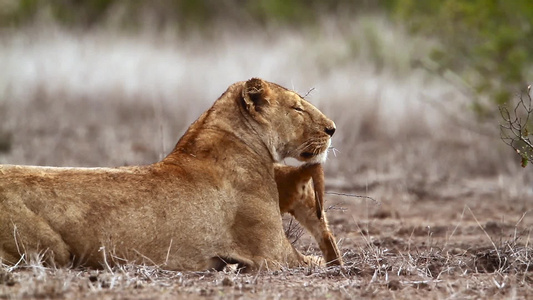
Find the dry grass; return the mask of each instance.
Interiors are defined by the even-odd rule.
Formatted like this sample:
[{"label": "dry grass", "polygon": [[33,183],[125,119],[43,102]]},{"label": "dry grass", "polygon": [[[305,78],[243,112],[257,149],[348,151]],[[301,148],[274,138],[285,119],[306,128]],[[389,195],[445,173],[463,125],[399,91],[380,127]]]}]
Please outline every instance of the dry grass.
[{"label": "dry grass", "polygon": [[444,251],[432,245],[406,251],[399,251],[386,245],[389,241],[382,239],[345,251],[344,257],[347,263],[344,267],[333,267],[318,269],[305,268],[277,271],[264,271],[258,274],[241,274],[233,272],[183,272],[169,271],[153,266],[125,264],[108,270],[60,269],[45,267],[36,259],[21,263],[15,267],[0,266],[0,298],[118,298],[146,298],[201,297],[220,298],[251,297],[260,299],[306,297],[311,298],[396,297],[403,298],[412,297],[429,298],[476,299],[480,297],[524,299],[533,294],[532,283],[533,277],[530,273],[532,256],[530,246],[520,246],[513,241],[504,243],[495,249],[476,248],[465,251]]},{"label": "dry grass", "polygon": [[[112,32],[72,33],[55,27],[2,33],[0,37],[0,163],[70,166],[111,166],[152,163],[168,153],[186,128],[233,82],[259,76],[305,93],[315,87],[308,99],[336,121],[338,129],[333,142],[338,151],[326,164],[327,190],[369,196],[377,200],[380,205],[366,199],[328,194],[328,215],[347,264],[342,268],[284,270],[250,275],[231,272],[174,273],[157,267],[126,264],[110,270],[60,269],[43,266],[38,257],[31,257],[16,266],[0,265],[0,298],[219,298],[392,298],[455,299],[501,298],[518,299],[531,297],[533,284],[530,235],[533,219],[530,210],[533,193],[531,168],[522,170],[512,152],[499,140],[497,124],[476,124],[461,93],[446,81],[409,66],[409,59],[423,55],[424,41],[413,40],[381,19],[370,18],[345,25],[326,21],[318,32],[280,32],[270,36],[224,31],[210,42],[192,36],[187,39],[147,31],[137,36],[122,36]],[[319,254],[309,236],[290,230],[300,250],[310,254]]]}]

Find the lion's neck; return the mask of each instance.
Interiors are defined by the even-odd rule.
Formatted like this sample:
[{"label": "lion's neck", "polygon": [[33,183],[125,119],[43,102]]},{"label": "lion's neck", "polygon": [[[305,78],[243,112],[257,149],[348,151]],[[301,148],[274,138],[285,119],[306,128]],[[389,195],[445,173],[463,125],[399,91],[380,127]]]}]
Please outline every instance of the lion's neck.
[{"label": "lion's neck", "polygon": [[271,167],[274,161],[267,146],[264,144],[259,135],[251,126],[250,122],[246,120],[241,111],[239,102],[231,94],[224,96],[216,101],[214,105],[192,124],[184,135],[178,142],[174,149],[163,161],[178,164],[184,156],[192,157],[204,160],[211,160],[217,164],[231,164],[237,161],[242,167],[242,163],[263,164]]}]

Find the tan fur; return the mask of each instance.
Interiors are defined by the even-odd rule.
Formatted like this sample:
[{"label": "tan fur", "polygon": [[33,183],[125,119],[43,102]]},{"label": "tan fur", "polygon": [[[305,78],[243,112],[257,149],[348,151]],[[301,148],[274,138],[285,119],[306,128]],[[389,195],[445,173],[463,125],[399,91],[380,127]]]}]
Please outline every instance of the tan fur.
[{"label": "tan fur", "polygon": [[343,261],[336,243],[335,238],[328,228],[328,224],[324,208],[324,173],[321,164],[307,164],[297,167],[275,164],[275,170],[276,180],[278,188],[280,209],[281,213],[289,213],[313,235],[321,250],[328,265],[342,265]]},{"label": "tan fur", "polygon": [[297,94],[275,84],[254,78],[248,81],[235,83],[191,126],[166,158],[152,165],[114,168],[60,168],[6,165],[0,166],[0,260],[5,263],[16,263],[23,253],[40,251],[48,262],[58,265],[78,264],[95,267],[126,261],[161,265],[168,269],[191,270],[221,269],[227,263],[238,263],[250,270],[297,266],[310,264],[312,259],[301,255],[284,236],[274,173],[274,162],[290,157],[309,162],[320,162],[324,160],[335,125],[318,110]]}]

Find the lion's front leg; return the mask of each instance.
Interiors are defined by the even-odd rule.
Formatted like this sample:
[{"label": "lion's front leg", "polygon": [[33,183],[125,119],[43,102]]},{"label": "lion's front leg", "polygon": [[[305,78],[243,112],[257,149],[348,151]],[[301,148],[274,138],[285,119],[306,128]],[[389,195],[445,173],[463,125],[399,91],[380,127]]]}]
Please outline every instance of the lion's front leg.
[{"label": "lion's front leg", "polygon": [[257,271],[262,270],[275,270],[286,267],[290,268],[314,265],[320,264],[320,261],[313,257],[309,257],[302,254],[292,245],[286,236],[283,227],[281,215],[279,211],[278,204],[274,202],[274,205],[269,206],[265,203],[243,209],[236,215],[231,234],[232,238],[232,248],[227,251],[219,254],[243,263],[247,270]]}]

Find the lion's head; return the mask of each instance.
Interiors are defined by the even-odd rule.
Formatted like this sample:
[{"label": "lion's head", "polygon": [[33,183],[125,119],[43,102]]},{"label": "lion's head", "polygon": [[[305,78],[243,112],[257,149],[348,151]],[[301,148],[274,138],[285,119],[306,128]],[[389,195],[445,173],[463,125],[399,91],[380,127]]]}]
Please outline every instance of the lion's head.
[{"label": "lion's head", "polygon": [[327,151],[331,144],[331,138],[335,131],[335,123],[329,119],[316,108],[296,93],[273,83],[267,82],[257,78],[252,78],[243,84],[242,95],[243,106],[255,124],[262,129],[263,140],[275,161],[280,161],[285,158],[291,157],[304,162],[312,162],[319,163],[324,162],[327,156]]}]

